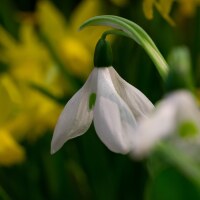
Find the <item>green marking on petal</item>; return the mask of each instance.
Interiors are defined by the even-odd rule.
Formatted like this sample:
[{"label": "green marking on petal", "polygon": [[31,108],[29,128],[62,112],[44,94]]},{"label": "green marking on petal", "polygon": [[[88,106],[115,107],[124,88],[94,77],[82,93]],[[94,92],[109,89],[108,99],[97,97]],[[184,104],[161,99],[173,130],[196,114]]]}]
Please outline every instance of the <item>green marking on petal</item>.
[{"label": "green marking on petal", "polygon": [[96,98],[96,93],[91,93],[89,97],[89,109],[91,110],[95,104]]},{"label": "green marking on petal", "polygon": [[185,138],[187,137],[191,137],[195,136],[198,132],[198,128],[197,127],[193,121],[186,121],[182,123],[179,128],[179,132],[180,136]]}]

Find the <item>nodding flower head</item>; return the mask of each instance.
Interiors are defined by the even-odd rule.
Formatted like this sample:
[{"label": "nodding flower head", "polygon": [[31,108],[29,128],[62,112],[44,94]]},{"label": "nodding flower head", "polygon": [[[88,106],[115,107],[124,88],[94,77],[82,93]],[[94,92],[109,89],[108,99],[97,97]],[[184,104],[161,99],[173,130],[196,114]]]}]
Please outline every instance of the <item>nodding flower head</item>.
[{"label": "nodding flower head", "polygon": [[[111,65],[110,51],[110,47],[107,42],[100,39],[100,41],[97,45],[95,52],[95,63],[97,67],[95,66],[86,82],[80,90],[69,100],[61,114],[56,125],[51,145],[51,153],[54,153],[60,149],[64,144],[68,140],[83,134],[88,130],[93,120],[95,129],[97,134],[104,144],[113,152],[125,154],[130,152],[132,147],[132,140],[139,120],[146,118],[154,107],[153,105],[144,94],[121,78]],[[105,58],[105,61],[100,60]]]}]

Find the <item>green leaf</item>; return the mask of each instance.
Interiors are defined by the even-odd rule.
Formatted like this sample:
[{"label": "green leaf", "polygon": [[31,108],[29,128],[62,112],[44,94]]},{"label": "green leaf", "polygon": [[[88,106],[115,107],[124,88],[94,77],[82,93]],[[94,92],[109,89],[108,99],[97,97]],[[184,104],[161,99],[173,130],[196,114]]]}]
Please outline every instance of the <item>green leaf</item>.
[{"label": "green leaf", "polygon": [[177,148],[169,144],[165,143],[159,143],[157,146],[157,150],[165,157],[169,160],[168,161],[176,167],[189,179],[199,188],[200,188],[200,169],[198,164],[196,160],[192,159],[190,156],[185,153],[181,151]]},{"label": "green leaf", "polygon": [[169,69],[168,65],[163,57],[152,40],[144,30],[139,26],[133,22],[124,18],[116,16],[110,15],[101,15],[103,16],[98,16],[91,18],[86,21],[80,26],[80,30],[88,26],[97,26],[102,25],[112,27],[116,29],[118,29],[122,31],[126,34],[126,36],[132,39],[138,43],[139,45],[143,47],[154,63],[163,79],[165,79],[168,73],[168,69]]}]

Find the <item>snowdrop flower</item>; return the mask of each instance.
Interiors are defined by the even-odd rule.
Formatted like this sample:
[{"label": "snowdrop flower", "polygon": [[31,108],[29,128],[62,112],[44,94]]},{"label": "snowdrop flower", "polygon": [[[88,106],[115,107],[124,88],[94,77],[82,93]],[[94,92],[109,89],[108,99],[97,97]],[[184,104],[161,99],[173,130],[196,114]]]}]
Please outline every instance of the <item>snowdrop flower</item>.
[{"label": "snowdrop flower", "polygon": [[97,134],[104,144],[113,152],[125,154],[131,151],[132,145],[132,139],[139,120],[146,118],[148,114],[154,107],[144,94],[121,78],[110,64],[110,58],[109,54],[110,48],[105,40],[100,39],[95,50],[94,63],[96,67],[94,68],[86,82],[80,90],[69,100],[59,118],[53,135],[51,146],[51,153],[54,153],[60,149],[64,144],[68,140],[83,134],[88,130],[93,120],[95,129]]},{"label": "snowdrop flower", "polygon": [[170,94],[166,98],[162,100],[148,119],[142,119],[140,124],[137,129],[136,133],[134,134],[133,145],[133,150],[132,152],[135,157],[142,157],[149,153],[152,148],[156,145],[156,143],[165,138],[171,138],[172,142],[176,142],[182,144],[178,141],[183,141],[183,139],[187,139],[185,145],[190,139],[195,140],[200,140],[199,133],[200,135],[200,113],[197,105],[194,98],[191,93],[186,90],[179,90]]}]

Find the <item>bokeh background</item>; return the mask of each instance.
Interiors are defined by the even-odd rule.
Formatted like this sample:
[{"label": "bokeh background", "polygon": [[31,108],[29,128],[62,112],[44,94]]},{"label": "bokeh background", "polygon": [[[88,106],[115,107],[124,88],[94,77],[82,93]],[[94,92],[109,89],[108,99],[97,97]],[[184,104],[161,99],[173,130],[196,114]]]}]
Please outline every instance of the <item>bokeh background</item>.
[{"label": "bokeh background", "polygon": [[[69,99],[83,84],[93,67],[93,56],[95,45],[100,36],[108,28],[104,27],[91,27],[79,32],[78,28],[83,21],[93,16],[105,14],[117,15],[132,20],[143,28],[151,37],[163,55],[167,59],[168,55],[175,47],[183,45],[187,47],[191,55],[193,78],[197,88],[200,84],[200,1],[194,0],[102,0],[1,0],[0,5],[0,200],[76,200],[80,199],[87,200],[143,200],[196,200],[200,199],[200,188],[193,183],[165,158],[156,153],[147,159],[136,161],[127,156],[111,153],[99,140],[92,125],[87,133],[66,143],[62,149],[54,155],[50,155],[50,145],[54,127],[62,108]],[[129,39],[121,37],[110,37],[114,56],[114,65],[119,74],[126,80],[138,88],[154,103],[160,100],[164,93],[163,83],[157,71],[152,62],[141,47]]]}]

